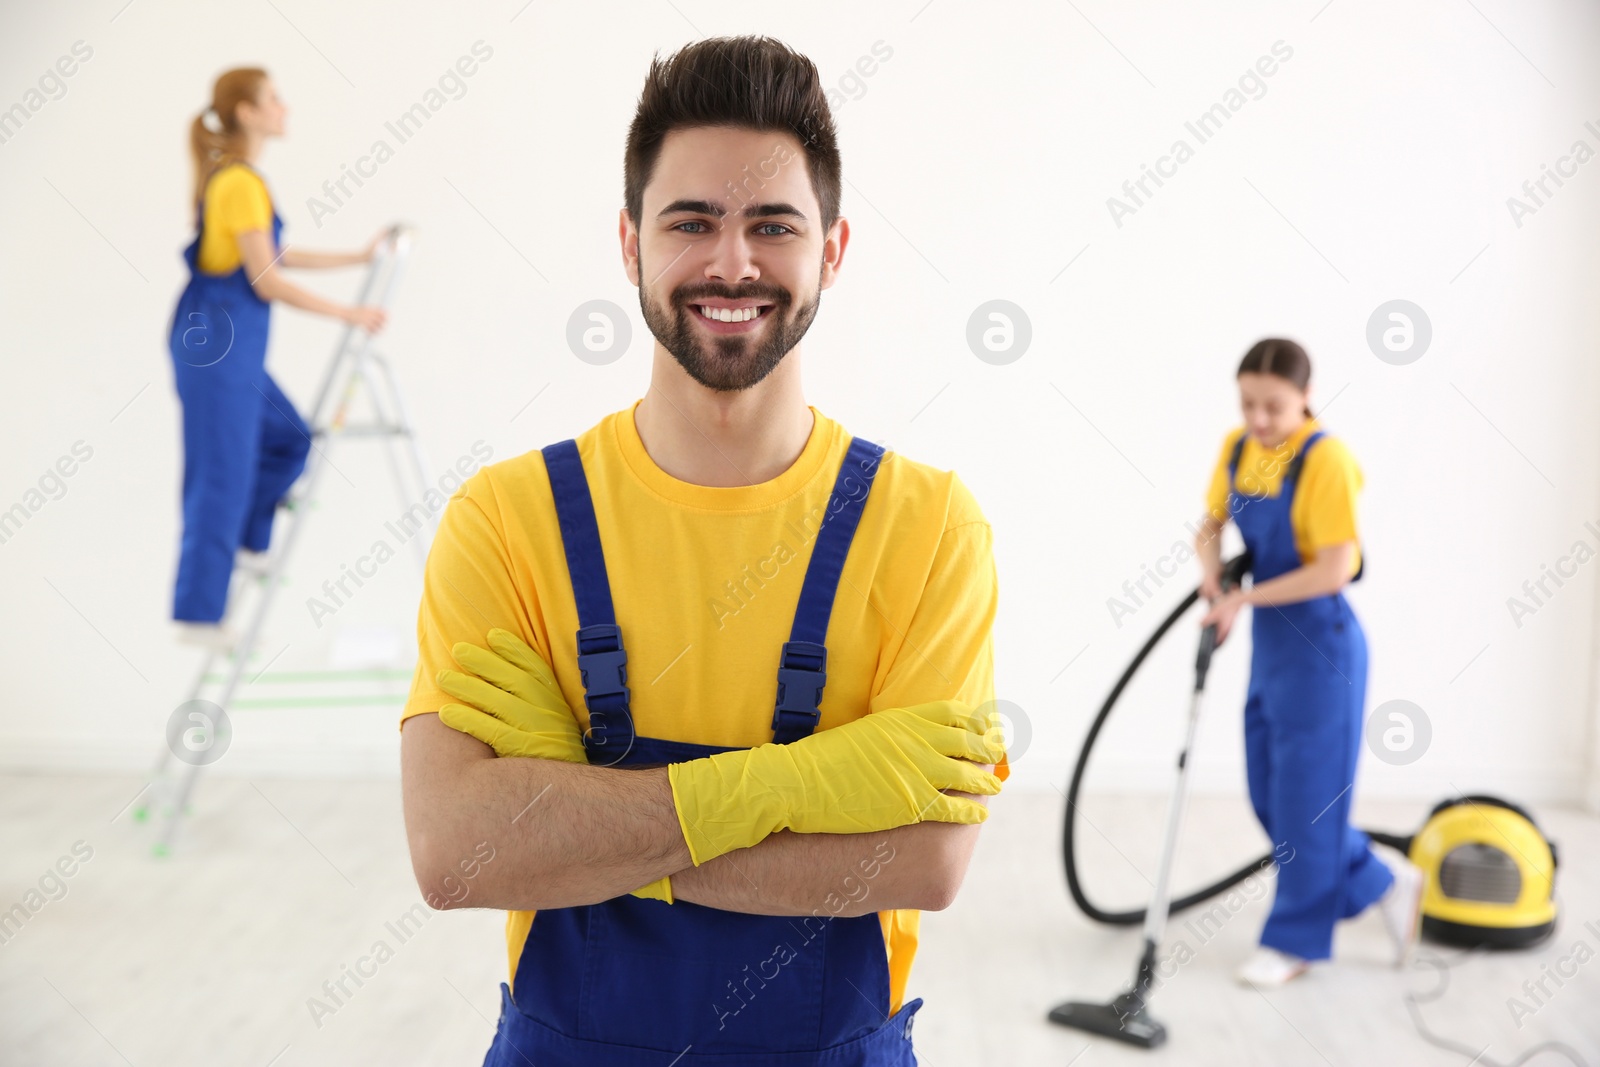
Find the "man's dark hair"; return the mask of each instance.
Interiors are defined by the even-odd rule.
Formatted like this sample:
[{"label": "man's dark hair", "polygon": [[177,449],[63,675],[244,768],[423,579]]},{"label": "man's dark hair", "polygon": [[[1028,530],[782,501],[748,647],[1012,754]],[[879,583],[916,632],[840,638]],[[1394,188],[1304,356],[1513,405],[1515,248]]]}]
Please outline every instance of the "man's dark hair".
[{"label": "man's dark hair", "polygon": [[[776,40],[762,36],[708,38],[685,46],[667,59],[653,58],[627,139],[625,154],[625,206],[636,227],[641,223],[643,194],[666,136],[674,129],[697,127],[729,127],[790,133],[802,144],[811,184],[820,206],[824,235],[839,216],[842,168],[834,124],[815,63]],[[752,160],[750,174],[729,175],[729,182],[736,187],[760,180],[753,169],[762,161]],[[737,194],[752,198],[754,189]]]}]

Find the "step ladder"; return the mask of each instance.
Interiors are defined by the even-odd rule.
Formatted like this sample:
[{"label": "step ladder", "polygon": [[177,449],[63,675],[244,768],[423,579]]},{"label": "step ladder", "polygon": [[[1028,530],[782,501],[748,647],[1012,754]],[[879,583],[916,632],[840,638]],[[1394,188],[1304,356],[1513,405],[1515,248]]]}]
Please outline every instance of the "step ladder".
[{"label": "step ladder", "polygon": [[[183,707],[196,724],[182,736],[199,735],[195,751],[206,752],[229,730],[228,712],[239,692],[301,532],[314,502],[334,443],[342,438],[377,438],[386,442],[385,452],[403,512],[426,494],[428,466],[390,362],[372,348],[372,335],[352,325],[345,326],[320,386],[308,421],[313,443],[304,471],[282,500],[264,574],[253,566],[235,563],[224,621],[241,613],[238,606],[251,586],[259,588],[245,626],[231,652],[207,651]],[[211,761],[201,756],[180,758],[174,741],[169,735],[147,786],[133,808],[135,820],[164,819],[161,836],[153,846],[155,856],[169,856],[202,768]],[[396,224],[378,246],[355,303],[388,308],[411,253],[415,229]],[[437,519],[429,511],[425,520],[426,529],[409,538],[421,570]],[[369,422],[349,421],[354,400],[364,393],[373,414]],[[222,684],[213,701],[203,698],[209,681],[221,678]],[[221,659],[226,668],[215,676],[211,671]],[[407,485],[408,474],[416,488]]]}]

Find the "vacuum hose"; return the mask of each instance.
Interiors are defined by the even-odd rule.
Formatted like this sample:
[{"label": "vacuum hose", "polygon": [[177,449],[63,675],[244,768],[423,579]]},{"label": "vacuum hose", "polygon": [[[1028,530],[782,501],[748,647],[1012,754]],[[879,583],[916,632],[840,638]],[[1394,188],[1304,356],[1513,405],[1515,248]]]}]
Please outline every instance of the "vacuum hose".
[{"label": "vacuum hose", "polygon": [[[1063,853],[1069,892],[1077,905],[1091,920],[1110,925],[1138,925],[1146,919],[1146,908],[1122,911],[1107,911],[1097,906],[1086,896],[1078,874],[1075,846],[1078,797],[1090,755],[1102,728],[1125,688],[1154,647],[1199,598],[1198,586],[1164,619],[1128,665],[1110,692],[1092,723],[1080,751],[1066,794],[1067,808],[1063,834]],[[1177,912],[1224,892],[1273,862],[1273,853],[1269,852],[1214,883],[1172,901],[1168,911]],[[1239,585],[1251,564],[1247,551],[1224,564],[1222,583],[1224,589]]]}]

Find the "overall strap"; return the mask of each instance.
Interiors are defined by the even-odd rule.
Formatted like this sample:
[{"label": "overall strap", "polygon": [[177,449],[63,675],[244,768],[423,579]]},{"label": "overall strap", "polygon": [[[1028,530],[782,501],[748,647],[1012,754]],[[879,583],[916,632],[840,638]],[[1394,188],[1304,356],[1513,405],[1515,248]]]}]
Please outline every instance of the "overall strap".
[{"label": "overall strap", "polygon": [[802,586],[790,638],[781,650],[775,711],[772,723],[775,743],[787,743],[812,734],[820,717],[820,701],[826,678],[826,634],[842,571],[885,447],[857,437],[852,440],[840,468],[815,543]]},{"label": "overall strap", "polygon": [[577,634],[578,662],[590,717],[590,732],[584,739],[586,750],[603,750],[605,755],[620,758],[633,746],[634,730],[626,681],[626,655],[616,617],[590,489],[575,441],[568,439],[542,448],[551,487],[580,624]]},{"label": "overall strap", "polygon": [[[1278,495],[1285,499],[1285,507],[1294,507],[1294,486],[1299,486],[1299,476],[1306,467],[1306,457],[1310,452],[1310,447],[1327,435],[1318,430],[1301,445],[1283,474],[1283,488],[1278,489]],[[1366,550],[1358,540],[1354,547],[1360,557],[1360,563],[1355,564],[1355,574],[1350,575],[1350,581],[1355,582],[1362,581],[1362,574],[1366,574]],[[1234,458],[1238,462],[1238,451],[1235,447]]]},{"label": "overall strap", "polygon": [[[1307,456],[1313,445],[1325,436],[1324,431],[1318,430],[1307,438],[1285,472],[1281,494],[1289,497],[1292,504],[1292,495],[1296,487]],[[1357,572],[1351,577],[1351,581],[1359,581],[1364,573],[1366,558],[1366,552],[1358,540],[1357,549],[1360,559]]]},{"label": "overall strap", "polygon": [[1284,480],[1284,492],[1292,493],[1294,485],[1297,483],[1307,455],[1314,444],[1325,436],[1324,430],[1317,430],[1305,440],[1290,463],[1285,473]]}]

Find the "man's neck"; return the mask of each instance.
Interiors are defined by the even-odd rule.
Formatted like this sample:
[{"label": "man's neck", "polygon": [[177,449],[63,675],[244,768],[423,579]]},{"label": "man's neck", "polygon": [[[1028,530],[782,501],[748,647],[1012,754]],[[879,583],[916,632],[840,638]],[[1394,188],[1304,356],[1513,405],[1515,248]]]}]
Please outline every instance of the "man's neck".
[{"label": "man's neck", "polygon": [[793,352],[765,379],[753,388],[734,393],[719,393],[703,387],[685,374],[668,353],[658,351],[649,391],[634,411],[635,425],[645,449],[657,466],[673,477],[692,484],[717,487],[743,486],[769,481],[788,469],[803,452],[813,428],[814,417],[800,389],[798,353]]}]

